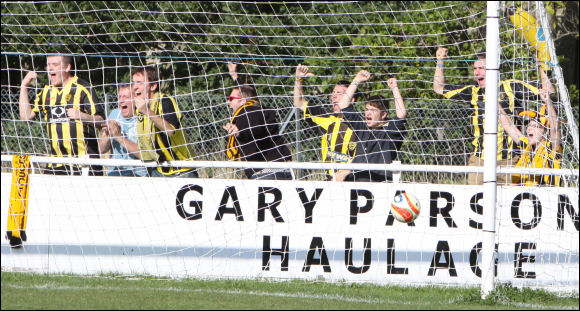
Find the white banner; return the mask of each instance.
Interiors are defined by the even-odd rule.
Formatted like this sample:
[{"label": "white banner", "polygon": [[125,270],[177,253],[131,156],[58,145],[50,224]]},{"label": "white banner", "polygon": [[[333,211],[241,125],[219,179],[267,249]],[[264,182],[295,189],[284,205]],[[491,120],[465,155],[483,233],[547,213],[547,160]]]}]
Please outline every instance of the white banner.
[{"label": "white banner", "polygon": [[[5,240],[2,244],[2,269],[47,272],[148,274],[181,277],[288,278],[340,280],[388,284],[446,284],[479,285],[481,272],[479,267],[483,214],[483,187],[423,184],[337,183],[329,182],[103,177],[71,177],[31,175],[27,237],[22,248],[11,249]],[[502,187],[498,189],[497,224],[498,261],[497,270],[498,281],[527,286],[552,286],[578,288],[579,258],[578,188],[546,188]],[[389,206],[397,191],[404,191],[418,197],[422,212],[412,225],[399,223],[390,215]],[[2,173],[2,229],[6,230],[11,175]]]}]

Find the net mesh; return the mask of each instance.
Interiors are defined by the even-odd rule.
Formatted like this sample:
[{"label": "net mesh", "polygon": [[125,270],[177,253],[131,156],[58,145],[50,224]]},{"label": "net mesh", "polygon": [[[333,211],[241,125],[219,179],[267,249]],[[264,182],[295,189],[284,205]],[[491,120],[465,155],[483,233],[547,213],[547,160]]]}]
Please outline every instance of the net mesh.
[{"label": "net mesh", "polygon": [[[51,143],[44,118],[22,121],[19,115],[20,84],[29,70],[38,71],[39,79],[26,90],[31,101],[48,82],[45,59],[57,49],[65,49],[74,55],[74,74],[88,81],[107,114],[118,106],[119,86],[130,82],[133,70],[149,64],[159,70],[161,91],[175,98],[183,115],[181,125],[195,161],[226,161],[227,132],[222,128],[233,117],[225,99],[235,89],[226,64],[236,62],[240,82],[255,84],[261,104],[275,109],[280,133],[290,149],[293,162],[322,162],[321,132],[293,106],[296,65],[305,64],[315,76],[304,79],[304,93],[309,105],[321,105],[332,111],[331,95],[336,81],[350,81],[362,69],[369,71],[373,77],[357,89],[363,100],[353,105],[358,112],[364,111],[364,99],[377,94],[390,99],[389,119],[396,117],[392,92],[385,81],[396,78],[407,109],[407,125],[398,158],[403,164],[466,166],[473,149],[472,104],[438,95],[433,88],[437,48],[446,48],[445,75],[447,84],[474,82],[473,67],[477,54],[486,50],[486,2],[360,2],[352,1],[297,3],[275,2],[65,2],[2,2],[2,45],[1,86],[2,154],[49,156]],[[295,169],[297,181],[275,183],[280,189],[242,180],[242,169],[206,167],[200,170],[200,185],[182,184],[174,179],[60,178],[38,174],[31,184],[28,254],[37,257],[25,262],[15,251],[2,249],[2,267],[85,273],[114,272],[182,276],[254,277],[271,276],[258,264],[271,265],[274,278],[309,278],[322,271],[322,250],[326,246],[335,274],[330,278],[393,284],[477,284],[483,209],[481,188],[467,186],[467,173],[402,172],[401,180],[423,205],[416,227],[398,223],[388,216],[391,199],[399,189],[372,182],[364,190],[350,189],[352,184],[319,182],[327,175],[324,169]],[[578,288],[578,238],[577,177],[563,175],[564,187],[542,187],[533,192],[524,187],[498,187],[499,281],[518,285]],[[504,2],[500,13],[501,80],[515,79],[538,85],[541,77],[536,62],[536,51],[511,22],[509,10],[513,5],[536,16],[536,2]],[[563,152],[562,168],[578,170],[578,154],[574,139],[579,107],[574,105],[569,116],[560,92],[551,95],[561,123]],[[366,238],[373,240],[373,273],[345,272],[343,260],[354,247],[355,262],[346,266],[367,270]],[[11,163],[3,162],[2,210],[5,214],[10,182]],[[290,275],[282,271],[284,241],[290,239]],[[522,109],[537,110],[543,102],[537,98],[522,101]],[[407,266],[413,280],[393,272]],[[451,274],[452,256],[456,261],[460,277]],[[301,268],[310,262],[314,267],[309,275]],[[564,87],[552,76],[557,92]],[[238,211],[244,212],[245,221],[240,221]],[[276,206],[281,218],[274,219]],[[358,218],[358,226],[348,222]]]},{"label": "net mesh", "polygon": [[[431,90],[438,46],[449,48],[445,74],[448,83],[458,83],[472,80],[472,67],[476,52],[485,51],[485,2],[466,5],[461,3],[389,2],[261,3],[239,2],[207,3],[172,2],[168,3],[110,3],[106,2],[65,3],[5,2],[2,6],[3,18],[2,59],[2,153],[45,155],[49,153],[42,121],[24,122],[18,118],[18,98],[20,82],[28,70],[45,71],[45,56],[57,48],[64,48],[75,55],[75,73],[89,82],[109,111],[116,107],[117,85],[130,81],[130,72],[141,65],[155,64],[160,72],[162,91],[175,97],[184,116],[182,125],[195,153],[195,160],[224,161],[227,134],[222,128],[232,114],[224,101],[233,85],[227,71],[227,62],[237,63],[241,81],[255,84],[262,103],[275,108],[286,141],[296,162],[321,161],[319,131],[293,110],[292,97],[295,67],[299,63],[307,64],[316,76],[306,80],[304,91],[310,102],[330,105],[329,96],[335,83],[340,80],[350,81],[360,69],[368,70],[374,77],[358,90],[364,97],[379,94],[392,99],[391,92],[384,82],[391,77],[396,77],[408,110],[408,125],[399,160],[404,164],[465,165],[473,150],[471,121],[472,107],[465,103],[445,99]],[[535,52],[509,21],[509,16],[504,12],[501,31],[502,49],[502,79],[516,79],[539,83],[538,69],[535,65]],[[465,177],[438,173],[405,173],[402,180],[413,182],[463,182]],[[572,120],[559,109],[564,131],[564,169],[579,163],[566,124]],[[30,89],[30,99],[48,82],[42,73],[38,83]],[[215,177],[225,173],[219,169],[202,172],[202,176]],[[516,3],[533,14],[534,4]],[[390,105],[389,118],[394,118],[394,104]],[[355,109],[362,111],[365,105],[357,104]],[[305,172],[299,176],[310,176],[313,172]],[[556,107],[561,108],[562,103],[556,100]]]}]

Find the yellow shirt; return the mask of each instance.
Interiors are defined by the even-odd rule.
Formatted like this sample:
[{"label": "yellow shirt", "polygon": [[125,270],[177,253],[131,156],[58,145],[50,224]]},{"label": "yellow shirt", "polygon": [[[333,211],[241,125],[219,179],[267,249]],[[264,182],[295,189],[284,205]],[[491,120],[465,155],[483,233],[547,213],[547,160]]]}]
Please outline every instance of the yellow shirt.
[{"label": "yellow shirt", "polygon": [[[356,154],[357,139],[353,131],[342,118],[334,115],[322,116],[322,110],[309,108],[307,102],[304,111],[304,119],[308,118],[318,126],[324,130],[324,134],[321,139],[321,150],[323,162],[344,163],[350,163]],[[332,176],[333,174],[332,169],[327,172]]]},{"label": "yellow shirt", "polygon": [[[484,129],[485,89],[479,87],[474,81],[467,84],[457,85],[446,85],[443,94],[445,98],[457,100],[460,102],[470,103],[473,109],[473,113],[471,117],[471,121],[473,138],[472,143],[474,147],[474,155],[482,159],[484,154],[483,147]],[[525,99],[531,99],[536,97],[540,92],[538,88],[531,84],[519,80],[512,79],[508,80],[502,80],[499,85],[500,101],[506,112],[512,113],[516,115],[523,109],[522,102]],[[497,160],[511,159],[515,145],[510,136],[504,134],[505,132],[502,126],[498,122],[497,137]]]},{"label": "yellow shirt", "polygon": [[[516,167],[530,168],[552,168],[556,169],[560,168],[562,148],[560,145],[558,150],[553,150],[550,141],[543,141],[534,152],[531,145],[529,145],[527,137],[522,137],[520,143],[520,147],[522,151],[522,155],[517,164]],[[541,185],[550,186],[559,186],[560,176],[552,175],[525,175],[516,174],[512,176],[512,182],[514,185],[535,186]]]},{"label": "yellow shirt", "polygon": [[[144,114],[137,110],[137,127],[139,147],[143,161],[155,161],[161,163],[167,161],[177,161],[192,160],[193,156],[193,151],[191,145],[187,142],[184,131],[181,127],[181,123],[182,115],[174,98],[160,93],[155,93],[151,100],[150,109],[170,123],[175,130],[174,134],[170,136],[163,132],[158,130],[153,122]],[[192,168],[158,167],[157,170],[162,174],[168,176],[175,174],[192,170]]]}]

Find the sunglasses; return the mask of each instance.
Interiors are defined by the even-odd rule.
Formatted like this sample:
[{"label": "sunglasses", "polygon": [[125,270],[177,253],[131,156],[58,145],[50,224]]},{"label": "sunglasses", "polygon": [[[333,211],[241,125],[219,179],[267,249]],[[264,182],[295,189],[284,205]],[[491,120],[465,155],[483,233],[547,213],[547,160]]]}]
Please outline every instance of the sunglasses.
[{"label": "sunglasses", "polygon": [[242,97],[236,96],[229,96],[228,98],[228,102],[229,102],[236,99],[242,99]]}]

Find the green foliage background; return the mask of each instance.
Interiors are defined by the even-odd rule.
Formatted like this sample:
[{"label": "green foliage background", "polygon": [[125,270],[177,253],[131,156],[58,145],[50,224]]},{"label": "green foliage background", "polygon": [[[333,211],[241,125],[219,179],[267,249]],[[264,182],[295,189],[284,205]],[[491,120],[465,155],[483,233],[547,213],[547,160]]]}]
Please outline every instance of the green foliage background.
[{"label": "green foliage background", "polygon": [[[486,2],[324,2],[302,3],[194,2],[71,2],[2,2],[2,85],[3,103],[17,98],[20,82],[27,70],[43,71],[45,56],[57,48],[65,48],[75,54],[77,74],[91,82],[102,99],[113,103],[118,84],[130,81],[129,73],[137,66],[156,63],[163,77],[162,90],[176,96],[186,117],[185,126],[200,160],[225,160],[223,153],[225,138],[221,126],[230,116],[224,100],[232,84],[227,71],[227,62],[237,62],[243,79],[256,84],[263,103],[278,108],[281,121],[291,112],[294,73],[297,63],[307,64],[317,76],[307,80],[305,91],[313,101],[327,103],[327,95],[338,80],[350,80],[361,69],[370,70],[374,78],[360,90],[364,96],[377,94],[392,97],[385,81],[390,77],[397,77],[409,111],[409,129],[401,156],[402,163],[464,165],[472,150],[469,123],[470,107],[465,104],[446,100],[432,91],[435,54],[438,45],[450,49],[445,73],[449,84],[470,81],[472,55],[485,50]],[[47,153],[41,123],[22,123],[17,120],[17,105],[2,105],[3,153],[22,153],[43,154]],[[502,51],[502,77],[538,80],[534,67],[534,53],[518,34],[502,11],[501,29]],[[319,160],[317,132],[304,122],[291,122],[285,135],[288,142],[300,141],[300,145],[291,143],[296,161]],[[533,11],[533,2],[506,2],[504,8],[514,5]],[[578,107],[578,89],[573,84],[570,88],[574,107]],[[577,155],[567,159],[565,166],[577,166]],[[39,82],[39,88],[48,80],[43,76]]]}]

